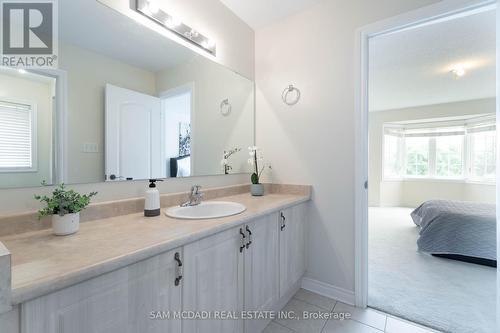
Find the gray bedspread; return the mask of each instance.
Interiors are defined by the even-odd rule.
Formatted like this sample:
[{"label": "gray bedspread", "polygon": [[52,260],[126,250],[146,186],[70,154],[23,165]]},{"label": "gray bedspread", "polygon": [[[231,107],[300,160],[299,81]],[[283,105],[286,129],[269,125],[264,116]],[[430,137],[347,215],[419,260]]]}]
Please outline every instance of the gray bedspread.
[{"label": "gray bedspread", "polygon": [[411,216],[415,224],[420,227],[420,236],[417,242],[420,251],[436,254],[453,254],[492,260],[496,260],[496,213],[495,205],[478,203],[443,200],[433,200],[425,202],[412,212]]}]

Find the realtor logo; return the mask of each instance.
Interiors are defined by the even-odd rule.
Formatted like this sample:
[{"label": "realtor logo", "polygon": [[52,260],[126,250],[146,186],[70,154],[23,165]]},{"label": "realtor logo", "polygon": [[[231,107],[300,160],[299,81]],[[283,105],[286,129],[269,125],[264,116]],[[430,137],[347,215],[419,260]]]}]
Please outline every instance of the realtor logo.
[{"label": "realtor logo", "polygon": [[1,5],[2,31],[2,65],[12,67],[56,67],[57,33],[56,19],[57,21],[56,0],[34,0],[30,1],[8,0],[0,0]]}]

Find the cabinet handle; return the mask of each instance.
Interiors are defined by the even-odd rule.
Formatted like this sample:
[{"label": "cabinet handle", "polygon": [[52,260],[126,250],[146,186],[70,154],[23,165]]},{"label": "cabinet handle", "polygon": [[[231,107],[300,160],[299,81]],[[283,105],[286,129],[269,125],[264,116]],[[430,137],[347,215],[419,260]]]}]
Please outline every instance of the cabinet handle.
[{"label": "cabinet handle", "polygon": [[285,229],[286,225],[286,217],[285,217],[283,212],[280,213],[282,221],[280,229],[281,229],[282,232]]},{"label": "cabinet handle", "polygon": [[248,242],[246,244],[246,249],[248,249],[252,243],[252,233],[249,227],[247,226],[246,225],[246,230],[248,234]]},{"label": "cabinet handle", "polygon": [[177,269],[175,281],[175,286],[179,286],[181,279],[182,281],[183,275],[182,268],[183,264],[180,258],[180,255],[177,251],[174,256],[174,259],[177,263]]},{"label": "cabinet handle", "polygon": [[241,236],[241,240],[240,253],[242,253],[246,246],[245,241],[245,237],[246,239],[245,233],[244,233],[242,228],[240,228],[239,232]]}]

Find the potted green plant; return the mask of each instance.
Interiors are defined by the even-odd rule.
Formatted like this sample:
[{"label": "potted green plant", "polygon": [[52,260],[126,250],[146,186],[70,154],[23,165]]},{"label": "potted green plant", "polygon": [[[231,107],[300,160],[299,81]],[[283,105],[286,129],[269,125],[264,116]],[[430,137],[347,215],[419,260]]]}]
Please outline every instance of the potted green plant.
[{"label": "potted green plant", "polygon": [[64,184],[61,184],[54,189],[51,196],[45,196],[35,195],[35,199],[43,203],[47,206],[39,210],[38,215],[39,219],[46,216],[52,216],[52,227],[54,235],[67,235],[75,233],[79,230],[80,212],[90,204],[91,198],[97,194],[97,192],[90,192],[92,193],[82,195],[73,190],[67,190]]},{"label": "potted green plant", "polygon": [[[264,196],[264,186],[260,183],[260,179],[264,170],[267,168],[271,168],[271,166],[263,163],[263,158],[258,156],[259,148],[255,146],[249,148],[249,153],[251,157],[248,161],[253,167],[253,172],[251,176],[251,194],[254,196]],[[263,167],[259,168],[259,163],[262,162],[262,166]]]}]

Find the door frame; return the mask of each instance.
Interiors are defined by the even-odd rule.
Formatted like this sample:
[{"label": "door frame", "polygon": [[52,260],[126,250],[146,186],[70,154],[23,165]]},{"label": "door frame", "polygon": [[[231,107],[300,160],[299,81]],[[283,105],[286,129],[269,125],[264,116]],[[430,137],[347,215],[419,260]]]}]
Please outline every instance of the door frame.
[{"label": "door frame", "polygon": [[56,80],[55,95],[55,105],[53,105],[53,110],[55,110],[55,122],[53,122],[54,147],[53,149],[52,184],[68,183],[68,116],[69,112],[68,107],[68,82],[67,73],[65,70],[57,69],[28,69],[29,72],[53,78]]},{"label": "door frame", "polygon": [[[368,91],[369,69],[369,39],[375,37],[430,24],[433,22],[484,10],[496,8],[497,0],[444,0],[435,4],[427,6],[384,20],[357,29],[355,35],[355,147],[355,257],[355,303],[357,307],[366,308],[368,301],[368,168],[368,126],[369,98]],[[500,224],[499,203],[497,194],[497,230],[500,234],[499,228]],[[499,112],[500,104],[497,98],[497,122],[500,122]],[[500,182],[497,176],[497,193],[500,193],[498,186]],[[497,33],[497,46],[500,38]],[[497,32],[499,23],[497,18]],[[500,161],[499,156],[496,161]],[[497,168],[500,168],[497,162]]]},{"label": "door frame", "polygon": [[[196,109],[195,100],[195,82],[191,82],[169,89],[165,90],[159,93],[158,96],[161,100],[162,110],[161,109],[162,123],[162,137],[164,137],[164,100],[170,97],[186,93],[190,93],[190,115],[191,137],[191,145],[190,164],[191,176],[193,175],[194,167],[196,163],[194,156],[195,147],[194,143],[196,139],[194,134],[195,132],[195,107]],[[165,160],[165,150],[162,142],[162,160]],[[171,178],[167,174],[165,178]]]}]

